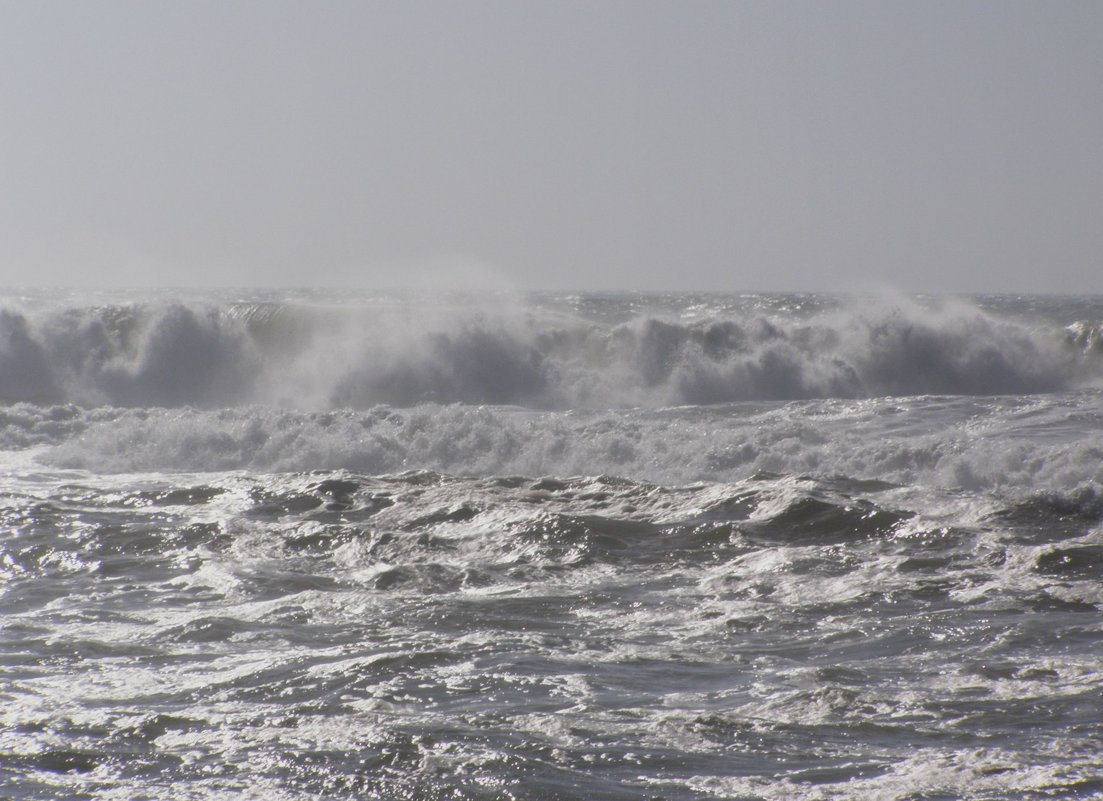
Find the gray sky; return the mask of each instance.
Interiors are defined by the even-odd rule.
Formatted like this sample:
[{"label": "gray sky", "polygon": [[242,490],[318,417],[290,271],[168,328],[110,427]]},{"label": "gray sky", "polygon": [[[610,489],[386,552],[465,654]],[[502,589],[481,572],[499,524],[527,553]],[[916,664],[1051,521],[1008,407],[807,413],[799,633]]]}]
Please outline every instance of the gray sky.
[{"label": "gray sky", "polygon": [[939,291],[1041,291],[1103,293],[1103,2],[1041,2],[550,2],[193,2],[0,0],[0,284],[394,286],[436,278],[528,288],[778,290],[882,287]]}]

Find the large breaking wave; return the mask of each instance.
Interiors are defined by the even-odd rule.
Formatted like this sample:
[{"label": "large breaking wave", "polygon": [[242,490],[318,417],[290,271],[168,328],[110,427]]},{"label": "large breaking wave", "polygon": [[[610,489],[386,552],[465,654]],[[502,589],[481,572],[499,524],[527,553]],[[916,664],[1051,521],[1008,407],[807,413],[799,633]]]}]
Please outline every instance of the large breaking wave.
[{"label": "large breaking wave", "polygon": [[255,403],[315,410],[450,403],[512,405],[539,409],[657,407],[750,401],[950,394],[963,395],[1029,394],[1074,389],[1100,377],[1100,328],[1086,322],[1051,326],[1006,320],[960,302],[929,308],[910,301],[852,304],[807,315],[781,316],[753,310],[690,315],[644,312],[632,319],[608,321],[530,304],[444,305],[406,301],[366,306],[250,303],[132,303],[0,310],[0,402],[215,408]]}]

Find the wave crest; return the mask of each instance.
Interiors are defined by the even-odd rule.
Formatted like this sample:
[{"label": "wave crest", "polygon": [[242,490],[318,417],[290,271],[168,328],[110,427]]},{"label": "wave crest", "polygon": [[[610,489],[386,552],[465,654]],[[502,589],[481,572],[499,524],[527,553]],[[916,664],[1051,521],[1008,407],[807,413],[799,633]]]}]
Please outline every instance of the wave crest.
[{"label": "wave crest", "polygon": [[1099,327],[1084,323],[1050,329],[998,318],[962,304],[933,311],[911,303],[824,311],[810,317],[728,313],[689,320],[652,314],[621,322],[589,321],[533,306],[512,309],[438,308],[407,301],[383,307],[333,309],[277,304],[185,305],[127,305],[28,311],[0,310],[0,402],[71,403],[82,405],[219,407],[253,403],[320,409],[459,403],[526,406],[541,409],[678,406],[753,401],[895,396],[1031,394],[1072,389],[1100,377]]}]

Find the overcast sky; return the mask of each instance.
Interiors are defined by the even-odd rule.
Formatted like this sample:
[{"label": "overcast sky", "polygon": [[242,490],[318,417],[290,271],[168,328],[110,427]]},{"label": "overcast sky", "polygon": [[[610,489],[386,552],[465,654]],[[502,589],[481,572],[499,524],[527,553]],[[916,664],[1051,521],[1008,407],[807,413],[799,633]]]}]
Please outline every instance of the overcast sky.
[{"label": "overcast sky", "polygon": [[149,285],[398,286],[430,275],[497,282],[517,288],[779,290],[897,287],[905,290],[1103,292],[1103,3],[1099,2],[590,2],[372,2],[0,1],[0,285]]}]

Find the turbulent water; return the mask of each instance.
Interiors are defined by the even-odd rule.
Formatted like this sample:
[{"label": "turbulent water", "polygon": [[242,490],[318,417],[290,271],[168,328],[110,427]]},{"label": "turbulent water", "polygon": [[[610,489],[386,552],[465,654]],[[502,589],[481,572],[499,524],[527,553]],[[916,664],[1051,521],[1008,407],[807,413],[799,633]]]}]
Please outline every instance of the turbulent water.
[{"label": "turbulent water", "polygon": [[408,295],[225,293],[103,296],[9,292],[0,311],[0,797],[141,799],[1046,799],[1103,797],[1103,297],[902,298],[807,295]]}]

